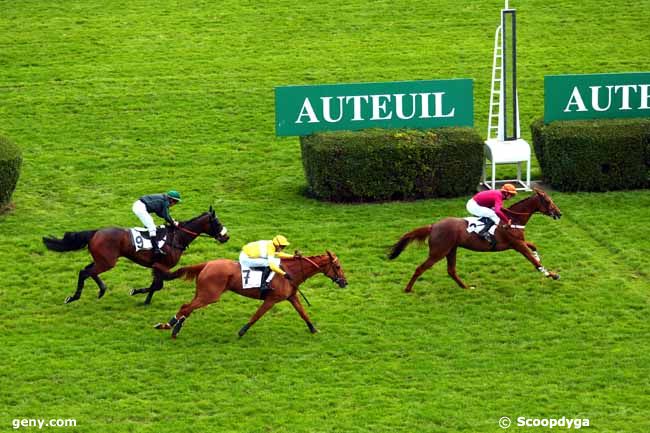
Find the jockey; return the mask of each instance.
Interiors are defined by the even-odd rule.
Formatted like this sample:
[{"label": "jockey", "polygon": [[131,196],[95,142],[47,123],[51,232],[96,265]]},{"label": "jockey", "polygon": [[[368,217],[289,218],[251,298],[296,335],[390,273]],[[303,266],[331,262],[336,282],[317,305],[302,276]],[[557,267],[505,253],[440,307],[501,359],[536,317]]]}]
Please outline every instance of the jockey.
[{"label": "jockey", "polygon": [[290,276],[280,268],[280,259],[294,257],[281,251],[290,244],[285,237],[281,235],[277,235],[271,240],[262,240],[249,243],[243,247],[239,257],[240,264],[245,267],[264,267],[261,283],[260,292],[261,297],[263,300],[271,289],[270,285],[267,280],[272,270],[290,280]]},{"label": "jockey", "polygon": [[154,213],[171,225],[178,226],[178,222],[173,219],[169,213],[169,208],[177,203],[181,202],[181,198],[180,193],[174,190],[171,190],[166,193],[147,195],[141,197],[133,203],[132,209],[135,214],[140,220],[148,231],[152,244],[154,255],[165,255],[158,245],[157,233],[156,226],[150,213]]},{"label": "jockey", "polygon": [[503,213],[502,208],[503,201],[507,200],[517,194],[515,186],[509,183],[505,183],[500,190],[490,190],[482,191],[474,195],[467,203],[466,208],[468,212],[477,217],[482,217],[486,224],[478,235],[490,242],[493,249],[496,243],[494,236],[495,231],[500,221],[511,223],[510,219]]}]

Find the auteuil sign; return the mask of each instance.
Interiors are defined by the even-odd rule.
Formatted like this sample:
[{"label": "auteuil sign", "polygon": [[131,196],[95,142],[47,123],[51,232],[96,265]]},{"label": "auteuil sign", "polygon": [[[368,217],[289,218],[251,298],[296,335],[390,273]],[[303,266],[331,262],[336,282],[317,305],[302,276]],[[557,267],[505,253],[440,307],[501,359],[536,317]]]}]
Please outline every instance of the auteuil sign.
[{"label": "auteuil sign", "polygon": [[555,76],[545,76],[545,85],[544,119],[546,123],[557,120],[573,120],[607,118],[650,117],[650,73],[621,73],[619,74],[563,75]]},{"label": "auteuil sign", "polygon": [[471,79],[440,80],[353,84],[277,87],[275,91],[276,103],[276,134],[281,136],[298,135],[308,135],[314,132],[332,130],[356,130],[368,128],[429,128],[445,126],[473,126],[473,83]]}]

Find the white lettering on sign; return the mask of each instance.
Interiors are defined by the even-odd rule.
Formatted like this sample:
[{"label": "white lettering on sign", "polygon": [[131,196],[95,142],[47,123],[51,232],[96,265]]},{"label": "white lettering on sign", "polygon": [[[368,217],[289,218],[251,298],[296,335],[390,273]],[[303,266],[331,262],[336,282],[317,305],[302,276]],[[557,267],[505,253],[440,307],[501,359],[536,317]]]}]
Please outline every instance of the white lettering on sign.
[{"label": "white lettering on sign", "polygon": [[[455,107],[445,107],[444,102],[445,92],[432,92],[430,93],[391,94],[337,96],[335,104],[332,97],[320,97],[318,101],[312,101],[308,96],[304,99],[299,113],[294,123],[298,124],[309,123],[319,123],[323,121],[327,123],[336,123],[342,121],[345,117],[352,121],[360,121],[369,120],[374,121],[391,120],[395,117],[402,120],[409,120],[416,116],[421,119],[455,117]],[[410,98],[411,112],[405,114],[404,103],[405,97]],[[368,120],[364,116],[364,108],[369,109]],[[581,97],[576,87],[577,99]]]},{"label": "white lettering on sign", "polygon": [[[595,111],[600,112],[608,111],[611,109],[622,111],[636,109],[650,109],[650,96],[649,92],[650,84],[627,84],[623,85],[589,86],[590,96],[589,100],[591,101],[590,108]],[[577,86],[574,86],[568,101],[563,111],[566,112],[585,112],[589,110],[584,101],[584,98]],[[640,98],[638,106],[633,107],[631,104],[631,94],[639,94]],[[612,107],[614,100],[613,95],[620,95],[620,103],[616,106]],[[601,104],[605,99],[607,103]]]}]

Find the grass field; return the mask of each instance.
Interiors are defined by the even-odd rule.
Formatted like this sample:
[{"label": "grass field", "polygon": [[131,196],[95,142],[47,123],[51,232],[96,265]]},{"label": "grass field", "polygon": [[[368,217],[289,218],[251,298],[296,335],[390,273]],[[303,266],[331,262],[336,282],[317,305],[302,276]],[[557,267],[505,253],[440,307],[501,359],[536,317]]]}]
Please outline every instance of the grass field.
[{"label": "grass field", "polygon": [[[544,265],[562,275],[560,282],[545,279],[514,251],[491,255],[461,251],[457,262],[461,277],[478,288],[472,291],[458,290],[440,263],[421,278],[410,296],[401,292],[414,269],[426,256],[425,249],[409,248],[395,263],[385,260],[386,248],[406,231],[449,215],[463,215],[466,198],[366,205],[332,205],[303,197],[305,183],[297,138],[275,138],[273,87],[282,85],[454,78],[474,78],[476,127],[485,131],[494,32],[501,1],[249,2],[137,2],[3,2],[0,17],[0,131],[22,147],[25,161],[11,212],[0,216],[0,354],[4,362],[0,379],[0,431],[11,431],[14,418],[76,418],[76,432],[405,432],[499,432],[499,418],[589,418],[591,432],[650,432],[649,317],[650,195],[647,190],[596,194],[551,194],[565,216],[559,221],[536,215],[528,225],[527,238],[539,245]],[[232,235],[227,245],[199,238],[180,262],[191,264],[219,257],[235,258],[244,243],[282,233],[305,254],[338,253],[350,285],[341,290],[321,275],[303,286],[313,306],[307,310],[320,333],[312,336],[289,304],[276,306],[240,340],[235,335],[257,307],[257,302],[226,293],[220,303],[192,314],[176,342],[151,326],[170,317],[193,293],[193,283],[174,281],[148,307],[127,292],[150,282],[148,270],[124,261],[103,277],[110,290],[100,301],[90,280],[80,301],[66,306],[62,301],[74,291],[78,271],[91,260],[85,251],[62,255],[44,250],[41,236],[108,226],[137,226],[130,204],[141,195],[171,189],[182,191],[184,202],[171,212],[178,220],[190,219],[213,205]],[[511,2],[518,10],[521,120],[525,138],[530,139],[528,124],[543,114],[543,75],[550,74],[648,71],[649,1],[534,1]],[[508,431],[549,431],[512,426]]]}]

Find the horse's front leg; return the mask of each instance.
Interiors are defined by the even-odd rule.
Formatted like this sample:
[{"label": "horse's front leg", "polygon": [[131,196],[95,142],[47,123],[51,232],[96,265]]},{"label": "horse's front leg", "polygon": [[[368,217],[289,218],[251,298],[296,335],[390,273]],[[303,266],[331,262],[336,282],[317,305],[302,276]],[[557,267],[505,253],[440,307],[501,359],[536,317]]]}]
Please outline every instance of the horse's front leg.
[{"label": "horse's front leg", "polygon": [[538,252],[538,250],[537,246],[530,242],[526,241],[525,242],[527,246],[531,251],[533,256],[534,257],[539,261],[541,262],[541,258]]},{"label": "horse's front leg", "polygon": [[[531,262],[539,272],[543,273],[547,277],[549,277],[555,280],[560,278],[559,274],[552,272],[548,271],[541,263],[537,249],[535,245],[526,241],[521,241],[512,245],[514,249],[519,252]],[[531,245],[534,249],[530,249]]]},{"label": "horse's front leg", "polygon": [[249,328],[255,324],[270,308],[277,303],[278,299],[271,296],[267,296],[262,305],[258,309],[255,313],[246,324],[242,327],[238,333],[240,339],[247,332]]},{"label": "horse's front leg", "polygon": [[[162,284],[156,285],[156,271],[161,270],[164,272],[169,272],[169,268],[159,263],[154,263],[152,266],[152,274],[154,277],[149,287],[134,289],[130,290],[130,295],[133,296],[141,294],[149,293],[153,290],[159,290],[162,289]],[[149,297],[149,302],[145,302],[145,304],[150,303],[151,299]],[[158,289],[154,288],[159,287]]]},{"label": "horse's front leg", "polygon": [[147,296],[144,302],[145,305],[149,305],[155,292],[161,290],[163,287],[163,281],[161,277],[154,270],[154,275],[153,280],[150,286],[147,290]]},{"label": "horse's front leg", "polygon": [[318,332],[318,331],[311,322],[308,316],[296,294],[295,294],[288,298],[288,299],[298,313],[307,325],[311,333],[314,334]]}]

